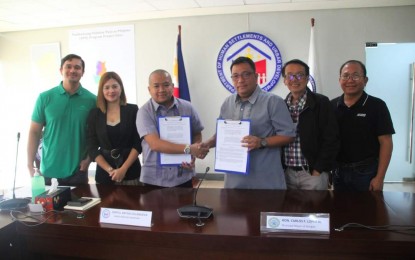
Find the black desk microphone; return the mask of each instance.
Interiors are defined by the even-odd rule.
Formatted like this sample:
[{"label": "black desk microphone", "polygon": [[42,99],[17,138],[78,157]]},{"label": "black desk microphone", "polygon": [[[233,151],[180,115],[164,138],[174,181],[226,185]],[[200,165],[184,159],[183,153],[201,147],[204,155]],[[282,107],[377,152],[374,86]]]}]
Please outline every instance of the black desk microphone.
[{"label": "black desk microphone", "polygon": [[0,209],[3,210],[9,210],[25,208],[31,201],[30,199],[18,198],[16,198],[15,193],[15,187],[17,171],[17,165],[18,151],[20,136],[20,132],[18,132],[17,135],[17,147],[16,152],[15,171],[14,175],[13,194],[13,198],[11,199],[0,202]]},{"label": "black desk microphone", "polygon": [[208,167],[207,166],[204,174],[195,191],[192,205],[187,205],[177,209],[179,216],[183,218],[191,218],[204,219],[208,218],[212,215],[213,211],[213,209],[205,206],[201,206],[197,205],[196,199],[198,190],[199,190],[201,184],[205,178],[206,175],[210,168]]}]

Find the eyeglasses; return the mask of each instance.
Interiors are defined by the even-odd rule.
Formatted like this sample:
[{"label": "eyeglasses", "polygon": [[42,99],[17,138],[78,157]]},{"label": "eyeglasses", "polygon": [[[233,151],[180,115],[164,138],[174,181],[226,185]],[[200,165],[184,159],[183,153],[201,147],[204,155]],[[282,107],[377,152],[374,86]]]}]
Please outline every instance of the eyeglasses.
[{"label": "eyeglasses", "polygon": [[285,76],[285,79],[286,77],[289,81],[293,81],[295,79],[299,80],[299,81],[307,77],[306,76],[306,75],[302,73],[298,73],[300,74],[290,74]]},{"label": "eyeglasses", "polygon": [[355,74],[351,75],[341,75],[340,78],[342,81],[346,81],[350,79],[350,77],[353,81],[357,81],[360,80],[363,76]]},{"label": "eyeglasses", "polygon": [[232,80],[235,81],[239,80],[241,78],[245,80],[249,78],[253,73],[254,72],[244,72],[240,74],[233,74],[231,77]]}]

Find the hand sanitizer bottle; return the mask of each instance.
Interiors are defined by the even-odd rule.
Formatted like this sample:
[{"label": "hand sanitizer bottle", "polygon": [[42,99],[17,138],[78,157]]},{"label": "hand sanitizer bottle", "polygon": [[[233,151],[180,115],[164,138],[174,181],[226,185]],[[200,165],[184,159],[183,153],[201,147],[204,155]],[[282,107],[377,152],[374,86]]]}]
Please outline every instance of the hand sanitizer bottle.
[{"label": "hand sanitizer bottle", "polygon": [[45,191],[45,181],[43,176],[42,176],[37,168],[34,168],[35,172],[31,182],[32,186],[32,203],[36,202],[35,201],[36,196],[37,196]]}]

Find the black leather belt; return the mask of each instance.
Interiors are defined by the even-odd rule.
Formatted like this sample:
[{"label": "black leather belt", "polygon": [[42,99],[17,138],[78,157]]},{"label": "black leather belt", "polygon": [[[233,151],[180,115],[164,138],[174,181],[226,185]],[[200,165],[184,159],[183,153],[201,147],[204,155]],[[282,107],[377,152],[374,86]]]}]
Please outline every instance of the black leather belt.
[{"label": "black leather belt", "polygon": [[121,153],[121,149],[111,149],[113,150],[100,149],[101,153],[107,161],[112,167],[119,168],[123,163],[124,162],[123,157]]},{"label": "black leather belt", "polygon": [[119,158],[121,154],[121,150],[119,149],[105,150],[107,149],[101,149],[101,153],[106,156],[109,156],[113,159],[117,159]]},{"label": "black leather belt", "polygon": [[303,171],[303,170],[307,171],[309,170],[309,166],[305,165],[306,166],[290,166],[286,167],[292,169],[290,170],[299,171]]}]

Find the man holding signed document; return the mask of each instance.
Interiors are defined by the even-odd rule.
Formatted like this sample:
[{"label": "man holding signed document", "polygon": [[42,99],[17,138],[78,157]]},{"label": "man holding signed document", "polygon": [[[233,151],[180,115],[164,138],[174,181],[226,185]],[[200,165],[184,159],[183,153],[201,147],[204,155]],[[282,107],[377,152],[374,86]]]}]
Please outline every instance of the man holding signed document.
[{"label": "man holding signed document", "polygon": [[[294,125],[286,105],[283,99],[273,94],[261,90],[257,83],[258,75],[256,72],[255,64],[250,58],[244,57],[239,57],[231,63],[231,76],[236,92],[225,100],[221,107],[219,118],[225,120],[250,120],[250,134],[241,138],[242,146],[248,149],[249,160],[247,174],[235,173],[230,173],[225,175],[225,188],[258,189],[286,189],[286,185],[281,160],[281,147],[293,141],[296,134]],[[217,133],[201,145],[203,147],[209,148],[217,146]]]},{"label": "man holding signed document", "polygon": [[173,97],[173,91],[174,87],[172,81],[171,76],[166,70],[156,70],[149,75],[149,84],[148,89],[151,96],[151,99],[143,105],[137,114],[136,124],[139,135],[143,138],[142,145],[143,167],[142,165],[140,181],[146,186],[167,187],[192,187],[192,178],[194,175],[194,167],[195,157],[204,157],[208,151],[208,149],[201,147],[202,135],[201,133],[204,128],[196,111],[188,101]]}]

